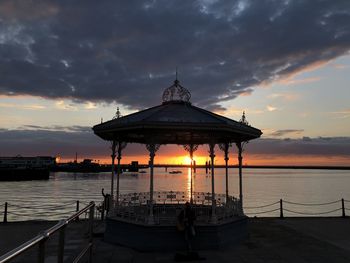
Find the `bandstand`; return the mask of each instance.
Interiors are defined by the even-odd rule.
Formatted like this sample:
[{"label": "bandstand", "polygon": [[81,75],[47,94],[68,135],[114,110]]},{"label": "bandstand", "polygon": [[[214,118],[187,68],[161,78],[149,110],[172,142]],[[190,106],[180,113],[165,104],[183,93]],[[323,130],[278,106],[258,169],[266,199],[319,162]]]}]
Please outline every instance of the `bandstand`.
[{"label": "bandstand", "polygon": [[[115,119],[93,126],[94,133],[105,140],[111,141],[112,147],[112,171],[111,194],[113,202],[111,210],[106,219],[105,241],[120,244],[141,250],[155,250],[180,249],[186,247],[183,235],[176,230],[176,222],[177,216],[187,201],[191,203],[196,215],[196,236],[193,241],[194,247],[198,249],[218,248],[243,239],[247,234],[246,226],[247,219],[243,211],[242,176],[242,155],[244,144],[253,139],[260,137],[262,133],[259,129],[251,127],[245,119],[244,113],[239,122],[197,107],[192,105],[190,101],[191,93],[176,80],[173,85],[163,91],[163,104],[125,116],[117,115]],[[192,163],[191,167],[191,186],[190,193],[170,191],[166,192],[154,192],[154,159],[159,146],[168,144],[182,145],[189,155],[193,164],[193,155],[199,145],[208,145],[208,150],[211,163],[211,193],[193,192],[192,183]],[[150,175],[149,192],[126,194],[120,194],[119,187],[120,161],[122,157],[122,152],[128,143],[139,143],[145,145],[149,153],[149,163]],[[229,196],[228,165],[230,145],[236,145],[238,154],[239,198]],[[223,151],[226,167],[226,193],[215,193],[214,189],[215,179],[215,146]],[[114,170],[117,171],[116,181],[116,191],[114,191]],[[115,169],[115,161],[116,157],[118,167]]]}]

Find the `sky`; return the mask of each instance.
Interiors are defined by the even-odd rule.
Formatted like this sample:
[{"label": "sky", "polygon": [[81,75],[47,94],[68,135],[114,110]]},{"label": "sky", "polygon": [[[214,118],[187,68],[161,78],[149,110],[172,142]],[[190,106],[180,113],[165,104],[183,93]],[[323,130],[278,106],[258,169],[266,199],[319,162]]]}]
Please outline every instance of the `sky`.
[{"label": "sky", "polygon": [[[255,1],[243,0],[154,1],[78,0],[74,1],[20,0],[1,0],[0,5],[0,156],[21,156],[42,155],[60,156],[62,160],[72,160],[77,152],[80,159],[89,158],[107,163],[111,145],[93,134],[91,126],[112,119],[118,106],[123,115],[160,104],[163,91],[174,82],[176,67],[181,85],[190,91],[192,104],[236,120],[240,119],[244,110],[250,125],[263,130],[263,137],[246,144],[243,163],[250,164],[316,165],[350,165],[350,73],[350,2],[346,0],[282,0],[278,1],[268,0]],[[186,163],[186,153],[181,146],[162,146],[154,162]],[[127,146],[122,161],[139,160],[147,163],[147,152],[144,146],[132,144]],[[199,164],[208,159],[208,147],[204,145],[194,154]],[[237,164],[237,151],[233,146],[230,156],[230,163]],[[223,163],[222,155],[217,148],[217,163]]]}]

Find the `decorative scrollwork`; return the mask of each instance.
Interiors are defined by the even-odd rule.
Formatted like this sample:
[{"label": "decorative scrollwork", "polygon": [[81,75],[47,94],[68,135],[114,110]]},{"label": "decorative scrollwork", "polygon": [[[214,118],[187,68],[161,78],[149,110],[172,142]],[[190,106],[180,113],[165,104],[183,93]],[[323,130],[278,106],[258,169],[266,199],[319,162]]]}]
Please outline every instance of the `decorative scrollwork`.
[{"label": "decorative scrollwork", "polygon": [[220,150],[224,151],[225,152],[229,151],[227,150],[233,145],[230,143],[220,143],[219,146]]},{"label": "decorative scrollwork", "polygon": [[127,146],[127,143],[122,141],[118,141],[114,140],[115,141],[111,141],[112,156],[114,159],[116,151],[118,154],[118,158],[121,159],[121,153],[123,149]]},{"label": "decorative scrollwork", "polygon": [[149,143],[151,144],[146,144],[146,149],[151,153],[149,154],[154,154],[159,150],[160,146],[160,144],[159,144]]},{"label": "decorative scrollwork", "polygon": [[184,146],[183,144],[183,147],[187,152],[191,153],[195,152],[198,148],[199,145],[197,144],[185,144]]},{"label": "decorative scrollwork", "polygon": [[209,143],[209,152],[208,150],[209,156],[213,159],[215,156],[215,143]]},{"label": "decorative scrollwork", "polygon": [[176,78],[173,85],[169,87],[163,92],[163,97],[162,95],[163,102],[174,101],[180,101],[189,102],[191,97],[191,95],[189,91],[185,88],[180,85],[178,80]]},{"label": "decorative scrollwork", "polygon": [[224,152],[225,156],[225,160],[228,159],[228,152],[230,147],[232,146],[231,143],[220,143],[219,146],[220,150],[222,150]]},{"label": "decorative scrollwork", "polygon": [[238,147],[239,152],[243,153],[245,150],[245,146],[250,142],[248,141],[237,141],[236,143],[237,149]]},{"label": "decorative scrollwork", "polygon": [[119,141],[117,145],[118,158],[121,158],[121,153],[124,148],[126,148],[127,144],[128,143]]}]

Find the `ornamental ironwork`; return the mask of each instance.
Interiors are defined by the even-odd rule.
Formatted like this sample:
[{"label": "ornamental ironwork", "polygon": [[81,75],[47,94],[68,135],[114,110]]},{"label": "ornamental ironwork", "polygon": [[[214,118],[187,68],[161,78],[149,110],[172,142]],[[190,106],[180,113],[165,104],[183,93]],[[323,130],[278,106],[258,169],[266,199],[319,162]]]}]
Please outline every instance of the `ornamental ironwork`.
[{"label": "ornamental ironwork", "polygon": [[157,152],[159,150],[160,146],[160,144],[150,143],[151,144],[146,144],[146,148],[151,154],[155,154],[155,152]]},{"label": "ornamental ironwork", "polygon": [[187,89],[180,85],[178,80],[176,79],[174,82],[174,84],[166,89],[165,90],[163,93],[162,100],[163,98],[163,103],[166,102],[173,101],[177,101],[190,102],[191,95],[189,91]]},{"label": "ornamental ironwork", "polygon": [[184,145],[183,146],[183,147],[186,151],[190,153],[192,159],[192,157],[193,153],[197,150],[199,145],[197,144],[186,144]]},{"label": "ornamental ironwork", "polygon": [[249,123],[246,118],[245,113],[245,112],[244,110],[241,118],[239,122],[246,125],[249,125]]},{"label": "ornamental ironwork", "polygon": [[117,107],[117,110],[115,116],[114,115],[113,119],[120,119],[118,118],[122,117],[121,113],[119,109],[119,107]]},{"label": "ornamental ironwork", "polygon": [[232,146],[231,143],[220,143],[219,146],[220,150],[222,150],[224,152],[225,156],[225,160],[228,159],[226,160],[230,159],[228,157],[228,152],[230,147]]}]

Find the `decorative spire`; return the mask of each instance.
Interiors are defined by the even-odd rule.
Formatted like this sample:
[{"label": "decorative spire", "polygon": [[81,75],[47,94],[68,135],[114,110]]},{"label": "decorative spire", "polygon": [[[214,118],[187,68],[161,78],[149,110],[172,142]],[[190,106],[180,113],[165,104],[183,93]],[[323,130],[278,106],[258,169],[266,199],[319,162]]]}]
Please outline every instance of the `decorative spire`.
[{"label": "decorative spire", "polygon": [[244,110],[241,118],[239,122],[246,125],[249,125],[248,121],[246,119],[245,112]]},{"label": "decorative spire", "polygon": [[180,82],[178,80],[178,69],[176,66],[176,77],[175,75],[176,79],[175,77],[175,83],[176,83]]},{"label": "decorative spire", "polygon": [[117,110],[115,116],[114,115],[113,119],[117,119],[121,117],[122,117],[121,113],[119,109],[119,107],[117,107]]}]

